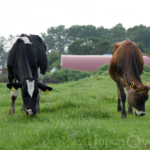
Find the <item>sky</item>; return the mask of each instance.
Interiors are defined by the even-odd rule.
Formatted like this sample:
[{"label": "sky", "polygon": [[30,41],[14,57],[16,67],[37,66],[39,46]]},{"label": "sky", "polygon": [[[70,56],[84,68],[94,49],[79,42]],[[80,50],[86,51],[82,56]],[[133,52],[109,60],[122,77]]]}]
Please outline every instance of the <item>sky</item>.
[{"label": "sky", "polygon": [[102,26],[109,29],[115,26],[116,24],[121,23],[123,27],[127,29],[141,24],[146,26],[150,26],[150,8],[149,0],[0,0],[0,36],[4,36],[6,39],[10,35],[19,35],[23,33],[28,34],[34,34],[41,35],[42,32],[46,33],[47,29],[51,27],[56,27],[60,25],[65,25],[66,29],[74,25],[92,25],[96,27]]}]

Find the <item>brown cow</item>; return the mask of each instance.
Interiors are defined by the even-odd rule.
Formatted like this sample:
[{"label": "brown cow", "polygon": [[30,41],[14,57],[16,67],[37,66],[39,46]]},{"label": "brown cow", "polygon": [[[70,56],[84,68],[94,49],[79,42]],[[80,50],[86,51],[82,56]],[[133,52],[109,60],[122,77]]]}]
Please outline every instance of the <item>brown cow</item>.
[{"label": "brown cow", "polygon": [[[122,111],[122,118],[126,118],[126,111],[125,107],[126,95],[127,93],[128,105],[128,113],[133,113],[132,110],[132,106],[135,110],[135,114],[139,116],[145,115],[145,103],[148,98],[148,92],[150,88],[149,86],[143,85],[140,76],[143,70],[143,57],[141,52],[136,43],[133,42],[128,39],[126,39],[126,40],[122,42],[118,42],[114,44],[113,53],[112,59],[111,59],[109,67],[109,73],[111,78],[115,81],[117,85],[118,101],[118,111]],[[126,88],[126,93],[125,95],[124,88],[125,86]],[[122,101],[123,109],[121,106],[121,100]]]}]

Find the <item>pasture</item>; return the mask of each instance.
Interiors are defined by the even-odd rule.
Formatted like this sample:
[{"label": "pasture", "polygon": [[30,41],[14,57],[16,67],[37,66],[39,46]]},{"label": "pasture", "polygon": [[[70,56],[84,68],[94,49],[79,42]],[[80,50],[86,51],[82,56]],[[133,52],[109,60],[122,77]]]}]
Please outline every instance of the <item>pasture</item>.
[{"label": "pasture", "polygon": [[[135,114],[129,115],[127,113],[127,119],[121,119],[121,112],[117,112],[117,99],[116,84],[110,78],[107,71],[100,75],[96,75],[77,81],[73,81],[61,84],[48,84],[54,89],[47,96],[46,93],[42,93],[40,103],[41,113],[37,114],[33,117],[25,115],[25,112],[21,112],[22,98],[21,100],[20,89],[18,98],[16,102],[16,113],[12,115],[7,114],[11,105],[10,94],[10,90],[6,88],[6,84],[2,83],[0,85],[0,149],[3,150],[70,150],[106,150],[104,149],[113,150],[122,150],[137,149],[141,150],[150,149],[150,97],[146,104],[146,115],[142,117],[136,117]],[[141,75],[143,83],[150,81],[150,73],[145,73]],[[127,109],[127,101],[126,103],[126,111]]]}]

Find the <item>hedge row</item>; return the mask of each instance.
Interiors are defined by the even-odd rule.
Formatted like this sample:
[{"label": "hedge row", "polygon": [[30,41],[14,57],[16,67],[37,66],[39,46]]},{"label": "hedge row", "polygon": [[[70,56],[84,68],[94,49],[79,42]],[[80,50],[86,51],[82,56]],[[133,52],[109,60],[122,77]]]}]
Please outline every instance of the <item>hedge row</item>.
[{"label": "hedge row", "polygon": [[91,73],[86,71],[73,70],[66,68],[67,69],[56,70],[55,73],[54,71],[50,77],[52,82],[57,82],[55,83],[59,82],[57,83],[62,82],[60,83],[64,82],[73,81],[74,79],[74,81],[85,78],[86,77],[90,77],[91,75]]},{"label": "hedge row", "polygon": [[[104,66],[98,68],[96,73],[96,71],[94,71],[91,73],[86,71],[72,70],[67,68],[65,69],[56,70],[55,72],[51,73],[46,73],[45,77],[43,78],[47,81],[46,82],[56,83],[60,83],[72,81],[76,81],[80,79],[87,78],[85,77],[90,77],[92,75],[108,75],[108,70],[109,64],[105,64]],[[143,72],[143,74],[148,74],[149,71],[150,73],[150,67],[149,67],[146,65],[144,65]]]}]

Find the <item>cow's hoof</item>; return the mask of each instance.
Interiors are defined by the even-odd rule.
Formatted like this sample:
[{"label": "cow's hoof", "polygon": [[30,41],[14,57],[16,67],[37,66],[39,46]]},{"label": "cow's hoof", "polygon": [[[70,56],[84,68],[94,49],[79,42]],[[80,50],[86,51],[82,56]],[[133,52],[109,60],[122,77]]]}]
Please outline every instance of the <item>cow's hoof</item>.
[{"label": "cow's hoof", "polygon": [[40,110],[37,110],[38,115],[40,112]]},{"label": "cow's hoof", "polygon": [[118,112],[122,111],[122,108],[120,104],[117,108]]},{"label": "cow's hoof", "polygon": [[9,109],[9,114],[11,114],[15,113],[15,110],[12,108]]},{"label": "cow's hoof", "polygon": [[133,114],[133,112],[128,112],[128,114]]},{"label": "cow's hoof", "polygon": [[40,106],[38,104],[36,107],[37,113],[40,113]]},{"label": "cow's hoof", "polygon": [[127,118],[127,116],[123,114],[122,115],[121,119],[122,118]]}]

